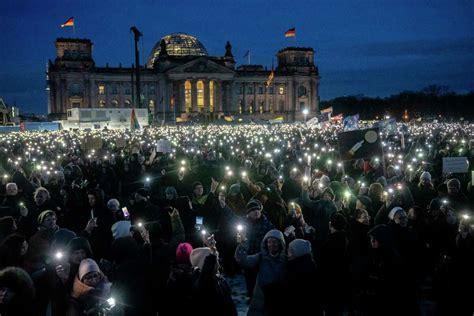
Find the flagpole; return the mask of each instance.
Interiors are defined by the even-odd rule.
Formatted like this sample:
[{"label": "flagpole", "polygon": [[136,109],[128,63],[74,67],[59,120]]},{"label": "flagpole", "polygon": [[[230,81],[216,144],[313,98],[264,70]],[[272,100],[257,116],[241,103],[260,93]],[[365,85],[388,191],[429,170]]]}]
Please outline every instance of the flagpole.
[{"label": "flagpole", "polygon": [[251,51],[249,48],[248,55],[248,65],[250,65],[250,59]]}]

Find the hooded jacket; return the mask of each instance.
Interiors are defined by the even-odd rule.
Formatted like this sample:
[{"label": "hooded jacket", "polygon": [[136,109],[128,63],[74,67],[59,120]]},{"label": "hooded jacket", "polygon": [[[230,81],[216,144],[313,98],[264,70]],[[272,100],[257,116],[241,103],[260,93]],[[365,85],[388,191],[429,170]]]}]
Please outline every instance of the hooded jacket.
[{"label": "hooded jacket", "polygon": [[[278,230],[273,229],[266,233],[266,234],[261,242],[260,251],[259,253],[252,255],[247,255],[247,250],[244,245],[239,245],[236,250],[235,257],[236,261],[244,268],[257,268],[258,270],[256,285],[250,305],[248,315],[264,315],[268,310],[265,306],[265,297],[264,292],[269,292],[268,289],[274,288],[285,280],[287,257],[285,252],[286,246],[283,234]],[[281,246],[281,250],[276,256],[272,256],[269,252],[267,245],[267,239],[271,237],[279,240]]]}]

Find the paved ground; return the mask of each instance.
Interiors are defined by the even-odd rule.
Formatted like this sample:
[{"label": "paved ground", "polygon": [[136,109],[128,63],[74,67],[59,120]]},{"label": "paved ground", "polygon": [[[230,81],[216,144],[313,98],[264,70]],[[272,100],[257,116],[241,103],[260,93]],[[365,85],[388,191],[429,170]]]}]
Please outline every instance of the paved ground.
[{"label": "paved ground", "polygon": [[244,316],[247,314],[248,306],[248,299],[246,293],[245,279],[242,274],[238,274],[233,277],[225,277],[230,286],[232,290],[232,296],[234,301],[237,308],[238,314],[240,316]]}]

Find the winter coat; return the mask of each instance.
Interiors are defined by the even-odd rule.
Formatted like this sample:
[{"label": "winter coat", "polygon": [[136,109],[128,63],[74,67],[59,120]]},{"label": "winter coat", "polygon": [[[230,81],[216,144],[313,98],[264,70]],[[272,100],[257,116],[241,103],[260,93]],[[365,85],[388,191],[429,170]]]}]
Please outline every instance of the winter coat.
[{"label": "winter coat", "polygon": [[[91,315],[86,312],[95,308],[109,298],[111,284],[107,280],[105,276],[104,276],[102,281],[95,288],[87,285],[82,282],[76,276],[70,298],[69,303],[68,309],[66,315],[69,316],[74,316]],[[93,313],[92,315],[96,315],[99,313]]]},{"label": "winter coat", "polygon": [[[279,230],[271,230],[266,234],[261,242],[261,249],[259,253],[252,255],[248,255],[248,249],[243,245],[239,245],[236,250],[235,257],[236,261],[243,267],[248,269],[257,268],[258,270],[256,283],[250,305],[249,310],[247,315],[269,315],[270,308],[266,305],[273,304],[279,301],[277,296],[282,292],[278,290],[283,287],[286,271],[287,258],[285,252],[286,247],[283,235]],[[276,238],[280,243],[282,249],[278,255],[272,256],[269,252],[267,246],[267,239],[271,237]]]},{"label": "winter coat", "polygon": [[247,221],[246,235],[247,239],[246,243],[247,243],[248,254],[252,255],[259,252],[261,248],[261,243],[267,232],[274,228],[273,224],[269,222],[265,215],[263,215],[255,222],[248,220]]},{"label": "winter coat", "polygon": [[191,264],[179,264],[172,267],[164,295],[165,295],[165,306],[162,314],[166,316],[171,315],[192,315],[195,310],[193,303],[193,274],[194,270]]},{"label": "winter coat", "polygon": [[304,214],[305,221],[310,225],[314,227],[316,231],[316,239],[318,243],[323,243],[327,239],[329,232],[329,220],[332,214],[337,211],[335,204],[331,201],[321,200],[311,200],[307,191],[303,191],[301,197],[301,201],[305,211]]},{"label": "winter coat", "polygon": [[205,315],[216,316],[224,315],[237,316],[236,308],[232,299],[230,287],[222,276],[216,275],[215,268],[217,261],[217,257],[211,254],[205,258],[203,268],[202,270],[196,269],[193,275],[193,294],[194,306],[204,305],[197,310],[204,311],[205,309]]}]

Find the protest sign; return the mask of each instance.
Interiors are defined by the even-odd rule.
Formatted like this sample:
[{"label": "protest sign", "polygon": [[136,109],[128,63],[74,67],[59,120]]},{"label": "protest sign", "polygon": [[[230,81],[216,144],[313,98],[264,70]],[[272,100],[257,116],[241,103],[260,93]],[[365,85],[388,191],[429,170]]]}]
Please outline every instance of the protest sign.
[{"label": "protest sign", "polygon": [[172,151],[172,149],[170,141],[162,139],[161,139],[157,141],[156,148],[156,152],[163,153],[171,153]]},{"label": "protest sign", "polygon": [[443,173],[467,173],[468,171],[469,166],[469,162],[467,158],[465,157],[446,157],[444,158],[443,159]]}]

